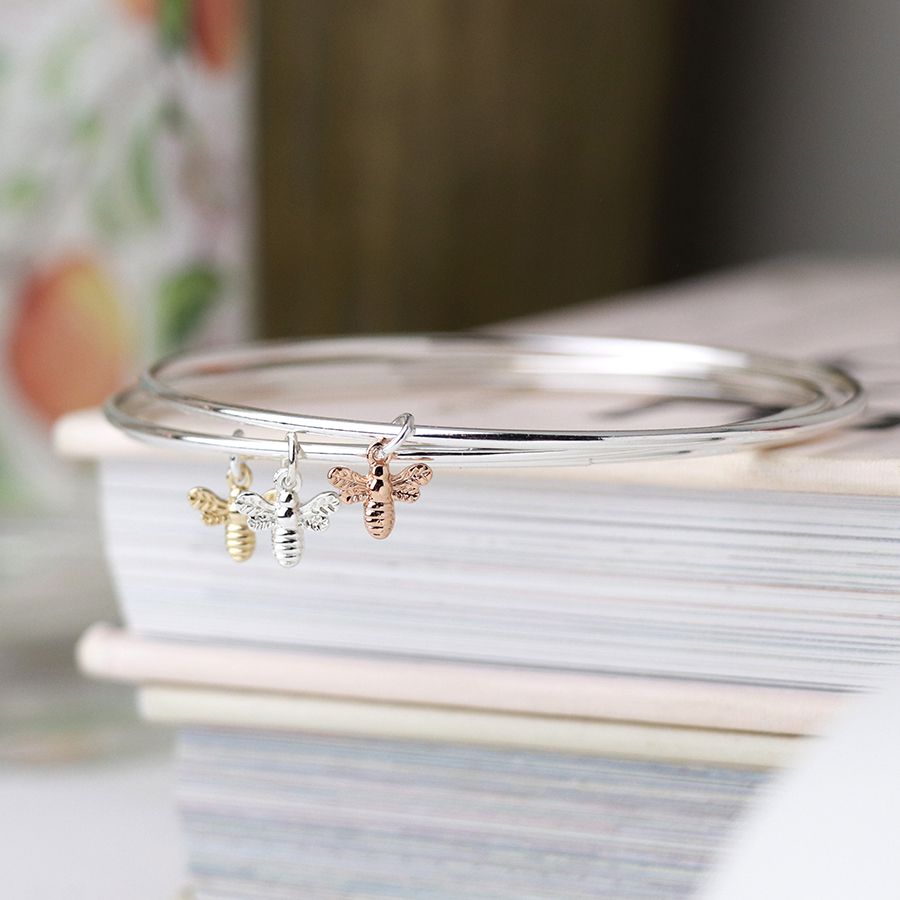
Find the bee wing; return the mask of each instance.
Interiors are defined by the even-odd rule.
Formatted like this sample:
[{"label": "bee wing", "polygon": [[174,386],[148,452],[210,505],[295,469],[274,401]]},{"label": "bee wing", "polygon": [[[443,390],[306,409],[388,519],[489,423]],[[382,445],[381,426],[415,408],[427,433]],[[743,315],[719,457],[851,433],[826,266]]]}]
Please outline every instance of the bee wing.
[{"label": "bee wing", "polygon": [[398,501],[411,503],[417,501],[420,496],[420,489],[418,485],[411,483],[399,487],[395,485],[392,488],[392,497]]},{"label": "bee wing", "polygon": [[423,463],[418,463],[407,467],[392,479],[392,497],[402,502],[415,502],[420,497],[420,485],[426,484],[431,480],[433,473],[430,467]]},{"label": "bee wing", "polygon": [[336,511],[340,505],[341,499],[337,493],[330,491],[320,493],[301,506],[298,512],[298,519],[301,525],[312,531],[323,531],[330,525],[330,515]]},{"label": "bee wing", "polygon": [[264,497],[254,492],[247,491],[237,495],[233,502],[233,506],[235,510],[246,517],[248,526],[255,531],[265,530],[274,526],[275,522],[275,509],[272,503]]},{"label": "bee wing", "polygon": [[193,487],[188,494],[188,499],[191,506],[199,511],[203,522],[207,525],[221,525],[227,521],[230,509],[228,501],[220,497],[212,491],[203,487]]},{"label": "bee wing", "polygon": [[338,466],[333,468],[328,472],[327,477],[331,484],[341,492],[340,499],[342,503],[349,504],[363,501],[369,493],[365,476],[346,467]]}]

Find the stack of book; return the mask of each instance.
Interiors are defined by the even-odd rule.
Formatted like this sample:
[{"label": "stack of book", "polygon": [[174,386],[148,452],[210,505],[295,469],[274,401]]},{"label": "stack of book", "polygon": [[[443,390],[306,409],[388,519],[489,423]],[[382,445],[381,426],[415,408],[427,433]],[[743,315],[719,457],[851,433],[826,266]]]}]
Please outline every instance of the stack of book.
[{"label": "stack of book", "polygon": [[[72,416],[59,425],[58,444],[67,454],[97,457],[108,554],[127,629],[96,626],[83,638],[79,657],[86,672],[137,683],[144,716],[178,725],[180,801],[195,891],[199,898],[374,897],[688,897],[736,816],[772,769],[789,761],[801,737],[821,731],[849,692],[874,687],[900,660],[900,411],[893,403],[900,378],[894,321],[900,274],[898,267],[784,264],[506,326],[528,330],[691,340],[839,362],[863,379],[873,399],[868,413],[852,428],[813,444],[708,458],[548,470],[440,471],[385,544],[371,542],[351,508],[335,516],[329,533],[309,536],[301,567],[287,572],[274,565],[262,542],[249,563],[231,564],[217,530],[204,528],[185,500],[187,489],[222,477],[226,461],[177,455],[132,444],[91,413]],[[310,395],[302,409],[348,415],[365,402],[373,419],[411,408],[421,422],[636,429],[742,418],[748,411],[697,400],[487,391],[467,384],[401,388],[386,397]],[[305,484],[325,486],[323,469],[307,466]],[[265,483],[272,467],[259,466],[255,483]]]}]

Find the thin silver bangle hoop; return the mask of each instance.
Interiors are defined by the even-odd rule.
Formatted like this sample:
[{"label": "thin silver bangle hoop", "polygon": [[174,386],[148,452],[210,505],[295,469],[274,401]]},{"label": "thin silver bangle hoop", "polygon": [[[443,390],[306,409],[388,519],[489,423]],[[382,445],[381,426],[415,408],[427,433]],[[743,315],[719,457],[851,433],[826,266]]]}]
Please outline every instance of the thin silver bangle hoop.
[{"label": "thin silver bangle hoop", "polygon": [[[824,365],[696,345],[631,339],[467,334],[356,337],[258,344],[171,357],[148,369],[137,385],[110,399],[105,412],[113,424],[138,438],[210,451],[215,450],[250,457],[285,457],[289,433],[299,436],[306,459],[338,462],[363,460],[371,443],[384,438],[399,458],[457,466],[571,465],[716,453],[801,441],[835,428],[864,409],[862,387],[844,372]],[[333,373],[363,363],[377,364],[390,381],[426,373],[432,382],[453,378],[463,384],[555,390],[576,389],[685,398],[705,398],[761,406],[770,411],[754,418],[717,426],[615,431],[531,431],[424,425],[402,415],[392,422],[328,418],[235,403],[214,394],[224,380],[240,375],[243,388],[286,369],[300,381],[314,371]],[[198,416],[210,430],[192,430]],[[235,425],[257,433],[237,435]],[[190,414],[190,427],[183,426],[186,412]]]}]

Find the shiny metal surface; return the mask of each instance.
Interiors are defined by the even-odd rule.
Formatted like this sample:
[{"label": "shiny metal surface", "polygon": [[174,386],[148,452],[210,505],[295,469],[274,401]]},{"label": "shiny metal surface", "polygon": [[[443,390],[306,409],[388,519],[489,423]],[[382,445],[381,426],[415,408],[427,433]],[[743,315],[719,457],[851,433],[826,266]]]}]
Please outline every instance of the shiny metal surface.
[{"label": "shiny metal surface", "polygon": [[188,502],[192,507],[200,512],[203,523],[209,526],[225,525],[225,546],[230,557],[236,562],[244,562],[252,557],[256,544],[255,534],[248,525],[245,517],[231,507],[241,492],[249,490],[252,484],[252,474],[248,465],[237,457],[232,457],[226,477],[226,481],[229,489],[227,497],[221,497],[210,489],[202,486],[197,486],[188,491]]},{"label": "shiny metal surface", "polygon": [[[251,345],[168,358],[147,371],[138,384],[115,397],[107,404],[106,415],[114,424],[140,439],[254,457],[284,457],[289,432],[301,438],[305,458],[337,462],[365,460],[372,441],[399,437],[404,424],[310,416],[294,410],[263,409],[214,396],[217,382],[239,374],[245,384],[279,373],[302,379],[318,368],[335,373],[362,361],[375,362],[400,379],[407,372],[427,370],[471,384],[559,390],[573,384],[596,386],[598,391],[725,400],[759,405],[776,410],[756,418],[714,426],[639,430],[563,431],[500,430],[416,424],[414,434],[406,435],[395,455],[398,460],[423,460],[440,465],[469,466],[573,465],[718,453],[803,440],[833,429],[862,411],[865,399],[859,383],[839,370],[822,365],[689,344],[627,339],[476,334],[356,337]],[[210,423],[204,430],[178,424],[185,412]],[[209,385],[211,396],[188,387],[197,381]],[[260,434],[236,435],[234,425],[248,426]]]},{"label": "shiny metal surface", "polygon": [[[414,503],[419,499],[421,487],[429,483],[433,473],[429,466],[421,462],[408,466],[395,476],[391,471],[389,463],[394,457],[393,453],[387,454],[387,445],[382,441],[375,441],[368,450],[368,471],[365,475],[342,466],[332,467],[326,477],[340,492],[340,501],[346,504],[363,503],[363,523],[369,535],[377,540],[387,539],[393,529],[396,520],[395,501]],[[403,427],[413,420],[410,415]]]}]

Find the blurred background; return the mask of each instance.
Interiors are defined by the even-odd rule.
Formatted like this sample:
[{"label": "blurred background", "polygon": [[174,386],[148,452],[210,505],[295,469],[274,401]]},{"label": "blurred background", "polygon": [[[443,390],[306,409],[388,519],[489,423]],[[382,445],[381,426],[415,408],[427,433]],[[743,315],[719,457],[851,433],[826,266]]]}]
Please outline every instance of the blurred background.
[{"label": "blurred background", "polygon": [[85,758],[149,746],[127,714],[129,691],[84,684],[73,672],[71,645],[84,624],[114,614],[101,557],[89,474],[55,460],[50,441],[51,422],[69,410],[98,404],[149,359],[185,346],[264,336],[463,328],[761,259],[789,255],[895,255],[900,243],[900,6],[887,0],[734,4],[664,0],[98,0],[3,0],[0,7],[0,634],[0,758],[13,766]]},{"label": "blurred background", "polygon": [[276,0],[260,8],[257,97],[259,246],[262,326],[267,333],[462,327],[780,254],[895,254],[900,178],[899,9],[887,0],[823,4],[811,1],[732,4],[670,0],[487,0],[323,3],[318,0]]}]

